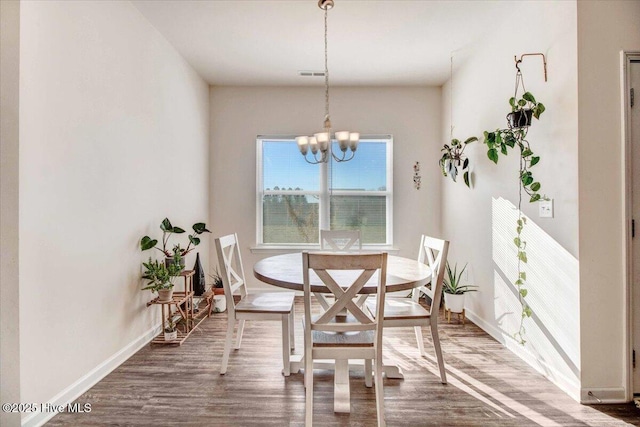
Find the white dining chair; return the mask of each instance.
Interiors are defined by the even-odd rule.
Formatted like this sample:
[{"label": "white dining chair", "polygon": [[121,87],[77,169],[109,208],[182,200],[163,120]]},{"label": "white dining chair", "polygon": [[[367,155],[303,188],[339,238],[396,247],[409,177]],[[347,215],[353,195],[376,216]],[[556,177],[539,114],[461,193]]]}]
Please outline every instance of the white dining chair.
[{"label": "white dining chair", "polygon": [[321,249],[324,250],[341,251],[362,250],[362,243],[360,230],[321,230],[320,235]]},{"label": "white dining chair", "polygon": [[[312,427],[313,413],[313,364],[315,359],[335,359],[335,394],[342,394],[338,387],[349,387],[348,368],[348,359],[365,359],[365,384],[370,387],[372,373],[371,360],[376,364],[373,373],[376,397],[377,425],[384,426],[384,400],[382,374],[382,329],[384,318],[387,253],[363,254],[336,254],[303,252],[304,326],[305,350],[304,348],[306,400],[305,398],[305,426]],[[328,309],[318,316],[311,316],[311,296],[310,271],[314,272],[334,296],[335,300]],[[382,303],[374,317],[353,302],[353,298],[377,271],[377,297]],[[355,279],[351,284],[337,283],[334,277],[338,271],[353,270]],[[340,315],[345,310],[349,311],[347,316]]]},{"label": "white dining chair", "polygon": [[[430,285],[415,288],[412,294],[412,298],[388,298],[385,304],[384,315],[385,328],[394,327],[414,327],[418,348],[421,355],[425,355],[422,327],[430,326],[430,328],[442,383],[447,384],[445,367],[439,339],[438,326],[438,317],[442,293],[442,289],[449,244],[449,241],[422,235],[418,258],[420,262],[427,264],[430,268],[432,277]],[[431,305],[429,309],[425,309],[419,302],[421,292],[431,297]],[[368,298],[366,305],[373,314],[377,309],[377,300]]]},{"label": "white dining chair", "polygon": [[[238,323],[237,334],[235,346],[236,351],[240,347],[246,320],[281,321],[282,327],[283,375],[290,376],[290,366],[289,359],[290,351],[295,348],[294,331],[294,292],[278,292],[249,294],[247,289],[237,235],[235,233],[215,239],[217,254],[227,307],[228,319],[226,338],[220,374],[226,373],[233,337],[235,324]],[[236,303],[234,297],[235,292],[240,294],[240,300]]]}]

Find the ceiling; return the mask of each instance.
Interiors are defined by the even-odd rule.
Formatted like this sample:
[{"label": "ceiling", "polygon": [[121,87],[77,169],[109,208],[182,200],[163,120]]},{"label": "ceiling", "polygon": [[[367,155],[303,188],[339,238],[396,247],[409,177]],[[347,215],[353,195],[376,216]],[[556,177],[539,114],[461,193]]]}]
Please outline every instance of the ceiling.
[{"label": "ceiling", "polygon": [[[298,86],[323,85],[323,77],[300,77],[298,70],[324,70],[323,11],[317,7],[317,0],[270,1],[266,0],[199,1],[183,0],[132,0],[133,4],[156,29],[167,39],[207,82],[213,85],[293,85]],[[384,85],[441,85],[449,78],[451,53],[470,47],[498,22],[508,19],[516,10],[512,1],[472,1],[335,0],[335,6],[328,14],[329,69],[331,85],[367,86]]]}]

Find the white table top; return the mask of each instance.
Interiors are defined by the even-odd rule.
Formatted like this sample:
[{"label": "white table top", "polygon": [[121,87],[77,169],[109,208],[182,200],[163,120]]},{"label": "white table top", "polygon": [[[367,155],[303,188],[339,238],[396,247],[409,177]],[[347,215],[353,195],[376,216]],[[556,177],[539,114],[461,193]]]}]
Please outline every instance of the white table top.
[{"label": "white table top", "polygon": [[[302,256],[301,252],[269,257],[259,261],[254,266],[254,276],[261,281],[275,286],[299,291],[303,290]],[[387,263],[387,271],[386,292],[393,292],[411,289],[428,284],[431,279],[431,271],[428,266],[413,259],[389,255]],[[329,291],[315,274],[310,274],[311,291],[315,293],[328,293]],[[336,279],[342,278],[338,283],[352,283],[347,281],[353,276],[353,280],[358,275],[353,272],[337,272],[333,274]],[[362,294],[376,293],[377,275],[374,275],[369,282],[361,291]]]}]

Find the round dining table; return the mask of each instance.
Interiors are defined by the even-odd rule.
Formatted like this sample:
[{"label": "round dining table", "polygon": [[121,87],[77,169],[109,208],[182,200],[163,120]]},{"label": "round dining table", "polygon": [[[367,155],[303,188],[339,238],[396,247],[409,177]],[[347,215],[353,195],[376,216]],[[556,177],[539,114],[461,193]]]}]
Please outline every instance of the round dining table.
[{"label": "round dining table", "polygon": [[[299,252],[269,257],[258,261],[254,266],[254,276],[262,282],[278,287],[299,291],[303,291],[303,278],[302,253]],[[387,262],[386,292],[403,291],[428,284],[431,279],[431,271],[428,266],[416,260],[397,256],[389,255]],[[310,274],[311,292],[316,293],[331,293],[315,274]],[[364,294],[371,294],[376,292],[377,278],[375,274],[359,293]],[[335,272],[334,278],[338,280],[344,278],[346,284],[348,278],[358,276],[352,272]],[[353,254],[358,252],[348,252]]]},{"label": "round dining table", "polygon": [[[254,266],[254,276],[262,282],[278,287],[303,292],[303,275],[302,252],[288,254],[272,256],[258,261]],[[404,291],[428,284],[431,280],[431,271],[428,266],[416,260],[402,257],[389,255],[387,261],[386,292]],[[334,362],[326,361],[313,363],[316,369],[335,369],[334,386],[334,412],[350,412],[349,368],[364,370],[363,364],[338,360]],[[312,270],[310,276],[311,291],[325,310],[328,306],[323,294],[332,293],[322,282]],[[362,304],[368,295],[376,293],[377,277],[374,273],[369,281],[360,291],[360,299],[358,304]],[[332,275],[338,283],[352,283],[359,272],[348,271],[333,271]],[[387,378],[393,378],[404,379],[403,375],[397,364],[383,364],[383,371]],[[291,374],[299,372],[303,365],[303,354],[291,354],[290,359],[290,370]]]}]

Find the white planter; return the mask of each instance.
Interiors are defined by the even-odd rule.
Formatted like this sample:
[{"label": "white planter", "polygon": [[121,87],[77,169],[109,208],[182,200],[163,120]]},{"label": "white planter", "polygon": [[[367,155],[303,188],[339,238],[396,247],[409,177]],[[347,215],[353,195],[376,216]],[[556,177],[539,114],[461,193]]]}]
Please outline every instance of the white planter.
[{"label": "white planter", "polygon": [[172,331],[174,332],[164,332],[164,340],[167,341],[173,341],[177,339],[177,330]]},{"label": "white planter", "polygon": [[164,302],[171,301],[172,299],[173,293],[173,289],[165,289],[161,290],[158,290],[159,299],[157,300],[160,302]]},{"label": "white planter", "polygon": [[445,303],[445,307],[449,310],[454,313],[462,313],[464,309],[464,300],[465,294],[454,294],[444,293]]},{"label": "white planter", "polygon": [[216,312],[222,312],[226,311],[226,302],[225,295],[223,294],[221,295],[216,295],[215,294],[213,303],[214,303],[213,311]]}]

